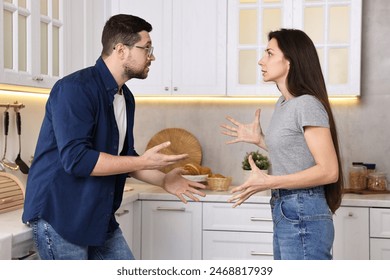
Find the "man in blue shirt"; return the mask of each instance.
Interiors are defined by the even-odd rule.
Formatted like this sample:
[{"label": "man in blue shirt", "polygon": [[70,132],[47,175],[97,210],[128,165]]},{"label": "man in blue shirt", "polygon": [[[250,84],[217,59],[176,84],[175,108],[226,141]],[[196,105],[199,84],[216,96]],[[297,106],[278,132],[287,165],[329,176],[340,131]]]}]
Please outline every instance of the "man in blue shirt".
[{"label": "man in blue shirt", "polygon": [[152,43],[149,33],[153,28],[147,21],[135,16],[120,14],[112,17],[106,22],[102,35],[103,50],[95,66],[83,69],[67,76],[57,82],[52,89],[46,105],[46,110],[38,140],[33,163],[28,176],[23,217],[23,222],[32,225],[34,238],[41,259],[134,259],[115,218],[114,214],[121,204],[126,177],[131,176],[142,181],[163,187],[168,192],[175,195],[186,204],[185,194],[188,198],[198,201],[197,195],[205,196],[198,188],[204,189],[204,185],[186,180],[181,175],[181,169],[175,169],[165,175],[158,169],[186,158],[189,155],[165,155],[158,152],[171,144],[167,141],[138,155],[134,149],[133,129],[135,104],[133,95],[124,82],[133,78],[146,79],[152,61],[155,60]]}]

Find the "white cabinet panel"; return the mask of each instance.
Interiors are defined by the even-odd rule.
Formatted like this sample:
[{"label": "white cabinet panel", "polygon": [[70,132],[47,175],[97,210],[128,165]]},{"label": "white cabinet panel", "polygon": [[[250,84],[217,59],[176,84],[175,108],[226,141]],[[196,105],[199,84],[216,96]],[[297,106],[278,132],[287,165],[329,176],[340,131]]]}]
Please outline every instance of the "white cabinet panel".
[{"label": "white cabinet panel", "polygon": [[125,204],[120,207],[115,214],[117,222],[119,223],[124,237],[126,240],[136,260],[140,259],[141,255],[140,249],[141,247],[141,202],[139,201],[129,203]]},{"label": "white cabinet panel", "polygon": [[390,238],[390,209],[375,208],[371,208],[370,211],[370,237]]},{"label": "white cabinet panel", "polygon": [[243,204],[236,208],[232,208],[230,204],[224,203],[204,203],[203,213],[203,218],[204,230],[227,230],[246,231],[269,232],[273,232],[273,225],[270,206],[269,204]]},{"label": "white cabinet panel", "polygon": [[132,248],[133,242],[133,226],[134,218],[133,203],[130,203],[123,205],[117,210],[115,214],[117,222],[119,223],[124,237],[126,240],[130,248]]},{"label": "white cabinet panel", "polygon": [[256,95],[269,96],[279,96],[280,94],[274,83],[264,83],[261,74],[261,68],[257,63],[261,58],[267,45],[267,36],[270,31],[282,28],[294,28],[304,30],[313,41],[318,52],[329,96],[360,95],[361,57],[361,43],[362,0],[333,1],[319,0],[314,1],[304,0],[297,0],[293,1],[283,0],[280,1],[228,1],[228,64],[227,95],[238,96],[252,96]]},{"label": "white cabinet panel", "polygon": [[238,232],[216,231],[203,231],[203,259],[208,260],[213,259],[217,260],[230,259],[234,260],[249,259],[273,259],[273,245],[272,247],[273,233],[245,232]]},{"label": "white cabinet panel", "polygon": [[46,0],[46,2],[40,1],[28,1],[26,6],[24,1],[8,1],[0,0],[0,29],[2,32],[0,35],[0,45],[5,47],[0,48],[0,83],[37,87],[50,88],[54,83],[63,73],[64,68],[63,64],[64,60],[64,26],[63,17],[72,11],[64,9],[63,1]]},{"label": "white cabinet panel", "polygon": [[390,239],[383,239],[371,238],[370,241],[370,259],[375,260],[390,260]]},{"label": "white cabinet panel", "polygon": [[190,202],[186,204],[175,201],[142,201],[142,259],[161,260],[161,259],[176,260],[182,259],[186,260],[191,259],[201,259],[202,237],[202,207],[201,203],[194,203]]},{"label": "white cabinet panel", "polygon": [[232,208],[230,203],[209,203],[203,202],[203,259],[273,259],[273,247],[272,243],[273,237],[273,225],[270,206],[269,204],[257,204],[245,203],[236,208]]},{"label": "white cabinet panel", "polygon": [[362,207],[340,207],[336,212],[334,217],[335,233],[335,237],[333,249],[333,257],[337,260],[369,260],[369,209]]},{"label": "white cabinet panel", "polygon": [[112,13],[126,13],[142,17],[154,26],[150,35],[154,46],[154,53],[156,60],[151,63],[149,75],[145,80],[133,79],[126,83],[135,95],[141,96],[160,95],[225,95],[226,91],[226,38],[227,4],[226,0],[163,0],[159,1],[151,0],[112,0]]}]

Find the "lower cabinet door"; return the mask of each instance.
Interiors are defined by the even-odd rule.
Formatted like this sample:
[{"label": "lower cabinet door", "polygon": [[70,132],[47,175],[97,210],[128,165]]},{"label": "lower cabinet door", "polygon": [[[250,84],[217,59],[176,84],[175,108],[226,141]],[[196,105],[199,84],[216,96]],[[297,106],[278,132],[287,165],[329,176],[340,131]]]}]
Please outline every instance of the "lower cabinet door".
[{"label": "lower cabinet door", "polygon": [[334,216],[335,236],[333,247],[333,258],[336,260],[369,260],[369,209],[365,207],[340,207]]},{"label": "lower cabinet door", "polygon": [[117,210],[115,214],[117,222],[118,222],[122,231],[124,237],[130,248],[132,249],[133,243],[133,221],[134,217],[133,212],[133,203],[129,203],[124,205],[123,205]]},{"label": "lower cabinet door", "polygon": [[208,260],[215,260],[230,259],[235,260],[256,259],[273,260],[273,233],[248,232],[208,231],[203,231],[203,259]]},{"label": "lower cabinet door", "polygon": [[370,238],[370,259],[373,260],[390,260],[390,239],[389,239]]},{"label": "lower cabinet door", "polygon": [[174,201],[142,201],[142,246],[141,250],[142,254],[142,259],[149,260],[180,260],[201,259],[202,237],[202,203],[190,202],[186,204]]}]

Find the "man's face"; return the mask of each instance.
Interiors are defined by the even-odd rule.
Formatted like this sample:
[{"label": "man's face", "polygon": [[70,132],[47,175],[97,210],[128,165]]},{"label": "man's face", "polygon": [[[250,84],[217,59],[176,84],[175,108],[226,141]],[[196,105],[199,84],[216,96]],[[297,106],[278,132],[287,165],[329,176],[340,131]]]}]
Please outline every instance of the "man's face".
[{"label": "man's face", "polygon": [[141,37],[140,41],[135,44],[135,45],[131,47],[127,47],[128,52],[126,53],[125,60],[123,64],[123,75],[125,75],[126,81],[133,78],[144,79],[148,76],[149,69],[151,62],[155,60],[152,50],[152,42],[148,32],[144,31],[139,32]]}]

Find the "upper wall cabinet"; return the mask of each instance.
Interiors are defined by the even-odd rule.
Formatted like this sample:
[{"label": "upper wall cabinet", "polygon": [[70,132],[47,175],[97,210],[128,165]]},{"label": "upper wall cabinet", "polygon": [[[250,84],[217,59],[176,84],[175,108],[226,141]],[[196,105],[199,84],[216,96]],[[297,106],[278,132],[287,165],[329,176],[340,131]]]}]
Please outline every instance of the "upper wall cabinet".
[{"label": "upper wall cabinet", "polygon": [[360,71],[362,0],[356,0],[240,0],[228,1],[228,79],[227,94],[234,96],[246,96],[263,95],[272,96],[280,94],[273,83],[266,83],[262,82],[261,68],[258,63],[268,43],[267,34],[272,30],[276,30],[280,28],[294,28],[304,30],[311,38],[317,48],[328,90],[329,96],[360,95]]},{"label": "upper wall cabinet", "polygon": [[105,21],[110,12],[109,5],[109,0],[0,0],[0,83],[47,88],[51,88],[58,79],[70,73],[95,64],[96,59],[100,56],[101,48],[100,38]]},{"label": "upper wall cabinet", "polygon": [[149,75],[145,80],[132,79],[126,83],[135,95],[178,95],[182,96],[201,95],[226,95],[226,45],[227,23],[227,0],[163,0],[159,1],[151,0],[112,0],[112,14],[123,13],[135,15],[143,18],[153,25],[153,30],[150,34],[154,47],[154,53],[156,60],[151,63]]},{"label": "upper wall cabinet", "polygon": [[64,13],[63,8],[63,0],[0,0],[0,27],[1,31],[0,42],[0,83],[3,83],[47,88],[52,86],[55,81],[63,74],[63,17]]}]

